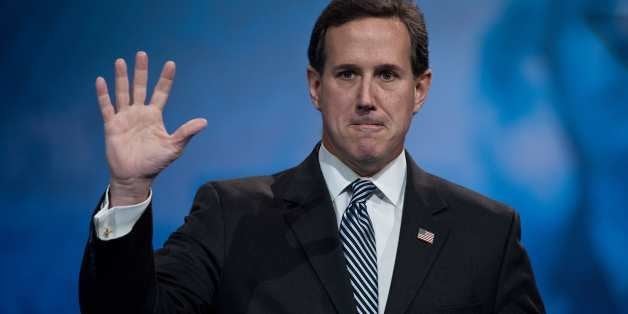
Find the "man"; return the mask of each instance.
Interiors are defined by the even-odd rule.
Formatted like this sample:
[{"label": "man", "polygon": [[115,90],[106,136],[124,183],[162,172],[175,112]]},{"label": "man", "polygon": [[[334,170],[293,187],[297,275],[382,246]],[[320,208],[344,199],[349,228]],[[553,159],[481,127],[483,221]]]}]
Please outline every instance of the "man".
[{"label": "man", "polygon": [[524,313],[544,313],[526,253],[520,244],[519,218],[510,208],[422,171],[404,150],[404,141],[413,115],[423,106],[432,80],[427,57],[427,35],[422,15],[414,4],[400,0],[332,1],[317,20],[310,42],[307,74],[311,99],[323,117],[322,143],[297,167],[269,176],[208,183],[199,189],[184,225],[171,235],[162,249],[152,252],[150,185],[159,172],[180,155],[185,144],[207,124],[203,119],[192,119],[170,135],[164,130],[161,112],[167,98],[174,75],[174,62],[166,63],[149,105],[145,106],[147,54],[137,53],[132,101],[124,60],[116,60],[116,109],[115,113],[103,78],[97,79],[96,86],[106,131],[107,157],[111,174],[110,185],[99,206],[83,261],[80,283],[80,304],[84,313],[176,313]]}]

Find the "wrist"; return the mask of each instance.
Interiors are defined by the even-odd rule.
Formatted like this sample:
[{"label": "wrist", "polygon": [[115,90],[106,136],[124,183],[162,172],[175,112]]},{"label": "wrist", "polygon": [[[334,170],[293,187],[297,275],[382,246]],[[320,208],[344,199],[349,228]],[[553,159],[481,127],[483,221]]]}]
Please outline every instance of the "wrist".
[{"label": "wrist", "polygon": [[110,207],[133,205],[143,202],[148,197],[152,180],[140,179],[133,179],[125,180],[111,179],[110,184],[109,191]]}]

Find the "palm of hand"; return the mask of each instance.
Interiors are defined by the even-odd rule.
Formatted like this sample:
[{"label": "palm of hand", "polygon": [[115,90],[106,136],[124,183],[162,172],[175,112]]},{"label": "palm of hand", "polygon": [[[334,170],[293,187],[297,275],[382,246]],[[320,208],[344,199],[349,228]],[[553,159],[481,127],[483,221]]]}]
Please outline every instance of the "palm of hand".
[{"label": "palm of hand", "polygon": [[110,121],[105,124],[106,152],[112,177],[124,180],[128,180],[133,178],[152,179],[162,170],[180,155],[183,147],[174,142],[165,129],[161,111],[151,106],[133,105],[129,109],[119,113]]},{"label": "palm of hand", "polygon": [[184,147],[193,136],[205,127],[206,123],[205,119],[194,119],[187,122],[176,130],[173,134],[168,134],[163,121],[163,110],[171,88],[175,70],[174,62],[169,61],[164,66],[149,105],[145,105],[148,64],[147,55],[140,51],[136,57],[135,72],[133,86],[133,101],[130,100],[129,87],[126,65],[123,59],[118,59],[115,64],[116,75],[115,86],[116,109],[112,105],[104,78],[99,77],[96,82],[97,95],[104,121],[106,150],[107,160],[109,165],[112,185],[117,182],[126,184],[140,182],[146,185],[173,161],[181,155]]}]

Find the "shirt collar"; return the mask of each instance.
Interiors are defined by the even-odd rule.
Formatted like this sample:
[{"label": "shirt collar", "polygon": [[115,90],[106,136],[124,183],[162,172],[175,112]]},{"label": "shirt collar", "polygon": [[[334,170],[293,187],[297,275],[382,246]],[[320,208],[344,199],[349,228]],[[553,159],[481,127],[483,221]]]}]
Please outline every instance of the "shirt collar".
[{"label": "shirt collar", "polygon": [[[398,207],[402,204],[401,191],[406,178],[406,172],[407,166],[404,152],[402,151],[399,155],[381,170],[371,177],[362,177],[365,179],[371,180],[374,184],[384,195],[389,202]],[[319,151],[319,162],[322,173],[325,180],[332,199],[333,200],[343,192],[347,186],[360,176],[356,173],[339,159],[326,149],[326,147],[321,143]]]}]

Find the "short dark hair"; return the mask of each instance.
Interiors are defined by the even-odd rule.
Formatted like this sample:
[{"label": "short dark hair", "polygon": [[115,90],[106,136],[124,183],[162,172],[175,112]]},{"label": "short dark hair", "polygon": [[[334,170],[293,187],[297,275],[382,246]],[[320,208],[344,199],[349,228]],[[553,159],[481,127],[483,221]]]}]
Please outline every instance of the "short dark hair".
[{"label": "short dark hair", "polygon": [[410,36],[411,49],[410,53],[412,70],[415,77],[424,73],[429,68],[428,53],[428,36],[422,11],[413,1],[407,0],[332,0],[318,18],[312,31],[308,51],[309,64],[319,73],[323,73],[326,58],[325,53],[325,36],[328,28],[340,26],[351,21],[368,17],[382,17],[399,18],[405,25]]}]

